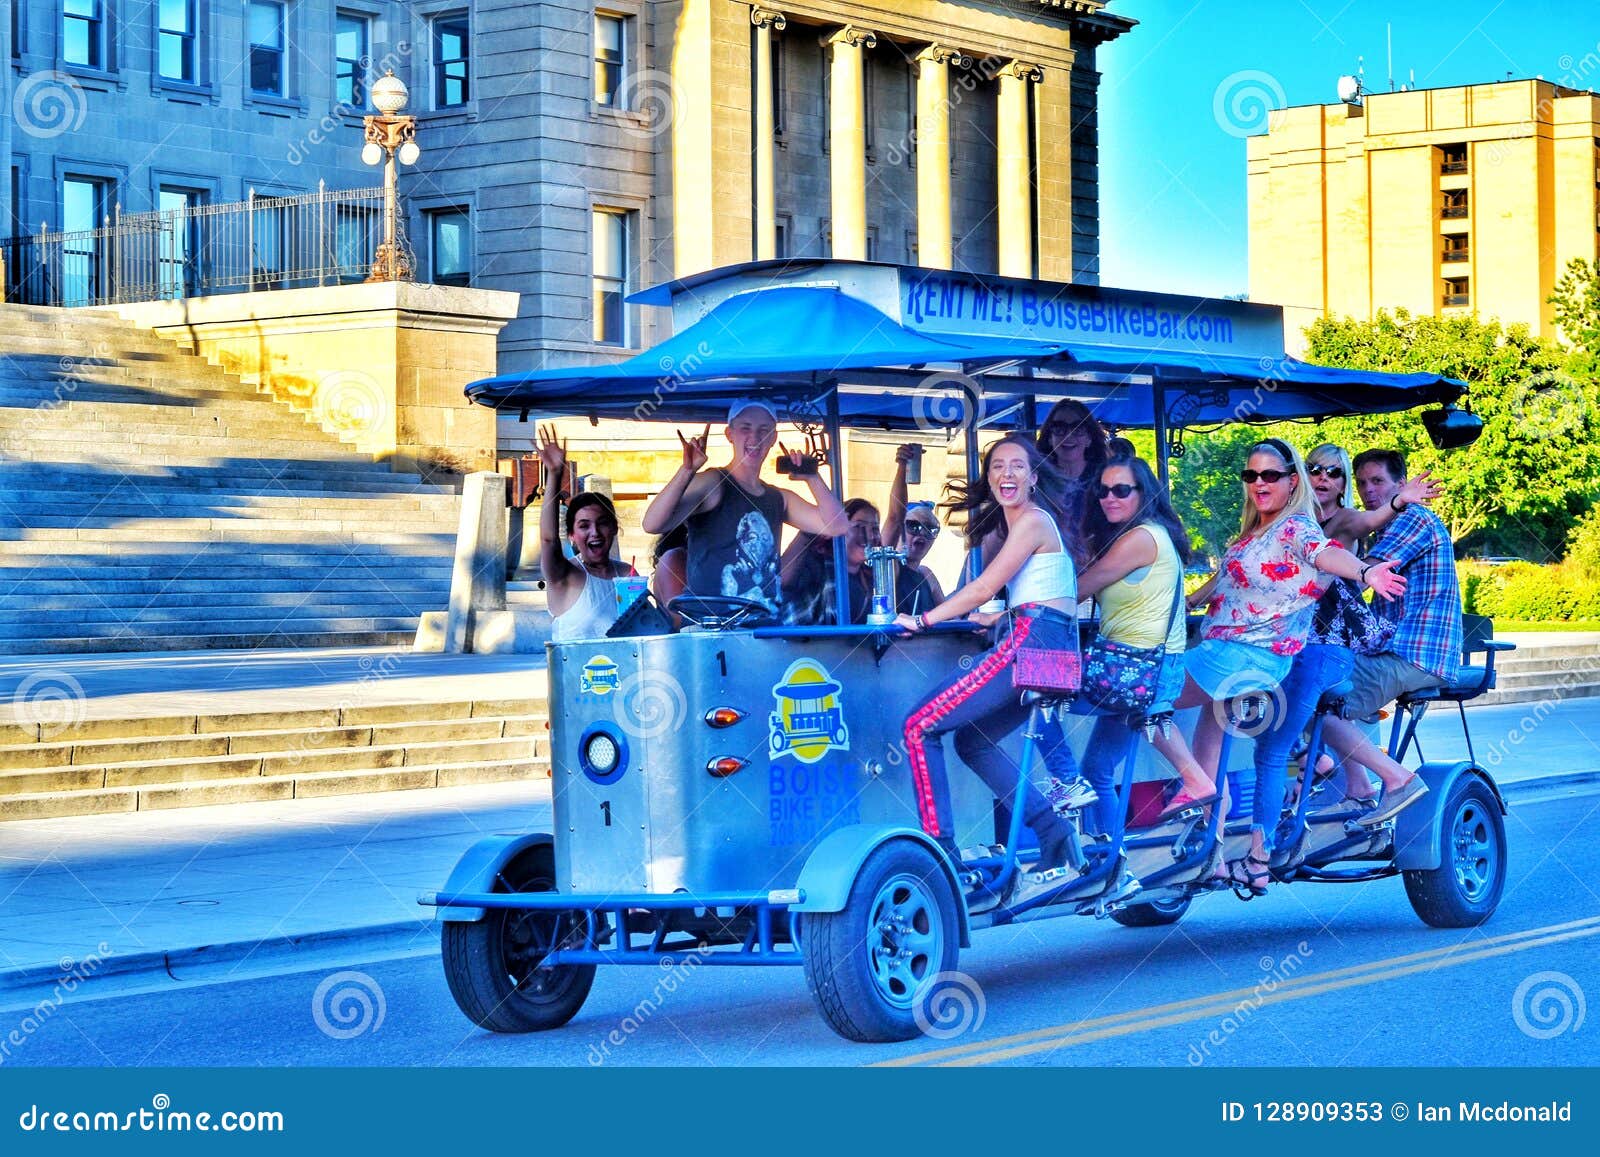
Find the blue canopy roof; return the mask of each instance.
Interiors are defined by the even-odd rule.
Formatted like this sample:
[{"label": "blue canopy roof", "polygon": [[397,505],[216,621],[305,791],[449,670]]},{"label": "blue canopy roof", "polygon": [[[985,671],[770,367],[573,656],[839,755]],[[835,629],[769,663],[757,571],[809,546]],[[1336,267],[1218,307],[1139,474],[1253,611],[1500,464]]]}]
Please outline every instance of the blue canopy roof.
[{"label": "blue canopy roof", "polygon": [[[1157,391],[1169,426],[1191,426],[1394,411],[1455,401],[1465,384],[1432,374],[1392,374],[1321,367],[1283,356],[1249,357],[1189,348],[1136,349],[1100,342],[921,331],[897,321],[872,302],[816,281],[740,288],[652,349],[619,363],[503,375],[469,384],[468,398],[485,405],[549,416],[702,422],[723,420],[731,398],[760,395],[782,413],[816,413],[826,396],[836,389],[842,422],[847,426],[918,430],[957,425],[978,405],[987,426],[1004,428],[1020,421],[1022,399],[1080,398],[1107,424],[1122,427],[1154,426]],[[1162,303],[1199,309],[1213,303],[1165,296]]]}]

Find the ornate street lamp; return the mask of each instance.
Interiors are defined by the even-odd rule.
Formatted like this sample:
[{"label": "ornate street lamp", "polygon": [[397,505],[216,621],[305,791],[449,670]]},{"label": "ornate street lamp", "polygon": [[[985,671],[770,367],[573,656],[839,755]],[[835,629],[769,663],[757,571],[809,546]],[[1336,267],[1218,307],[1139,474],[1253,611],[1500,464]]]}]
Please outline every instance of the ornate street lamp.
[{"label": "ornate street lamp", "polygon": [[421,152],[415,141],[416,124],[414,116],[399,115],[408,103],[408,92],[403,82],[389,70],[370,87],[370,99],[379,114],[364,117],[365,142],[361,160],[370,166],[384,162],[384,241],[378,248],[367,282],[406,280],[411,276],[411,262],[400,217],[397,190],[396,155],[402,164],[413,165]]}]

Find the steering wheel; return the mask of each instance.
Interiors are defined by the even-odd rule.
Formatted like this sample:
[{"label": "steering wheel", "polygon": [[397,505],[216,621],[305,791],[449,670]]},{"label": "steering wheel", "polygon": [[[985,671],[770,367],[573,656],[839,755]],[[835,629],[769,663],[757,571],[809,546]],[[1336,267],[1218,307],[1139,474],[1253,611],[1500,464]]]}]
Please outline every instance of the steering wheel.
[{"label": "steering wheel", "polygon": [[762,602],[734,596],[682,594],[671,600],[666,609],[682,618],[692,626],[713,631],[733,630],[743,626],[763,625],[774,621],[770,608]]}]

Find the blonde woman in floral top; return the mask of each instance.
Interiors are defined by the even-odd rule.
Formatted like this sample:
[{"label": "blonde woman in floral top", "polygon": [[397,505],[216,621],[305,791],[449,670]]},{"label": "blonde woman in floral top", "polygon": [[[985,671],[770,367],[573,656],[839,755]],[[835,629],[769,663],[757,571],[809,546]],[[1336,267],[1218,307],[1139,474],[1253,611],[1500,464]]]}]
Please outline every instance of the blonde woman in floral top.
[{"label": "blonde woman in floral top", "polygon": [[[1329,583],[1324,574],[1351,579],[1390,599],[1404,592],[1405,583],[1388,562],[1367,565],[1324,534],[1316,519],[1315,496],[1303,463],[1288,442],[1268,437],[1252,447],[1241,475],[1244,505],[1240,534],[1226,550],[1218,573],[1188,598],[1190,607],[1206,606],[1202,643],[1187,653],[1185,689],[1177,707],[1203,707],[1191,747],[1195,757],[1215,780],[1223,732],[1234,698],[1276,689],[1288,672],[1294,657],[1305,645],[1315,606]],[[1268,840],[1277,823],[1281,800],[1276,809],[1258,792],[1252,822],[1252,851],[1242,865],[1234,864],[1228,876],[1251,894],[1263,894],[1268,877]]]}]

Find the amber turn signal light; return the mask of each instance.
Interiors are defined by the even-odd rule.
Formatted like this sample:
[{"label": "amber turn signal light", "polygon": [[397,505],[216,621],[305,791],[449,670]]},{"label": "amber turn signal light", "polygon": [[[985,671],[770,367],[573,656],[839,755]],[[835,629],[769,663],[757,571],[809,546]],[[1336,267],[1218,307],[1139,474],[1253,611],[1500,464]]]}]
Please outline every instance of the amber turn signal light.
[{"label": "amber turn signal light", "polygon": [[707,770],[712,776],[721,778],[729,776],[739,771],[746,765],[746,761],[733,756],[725,756],[708,761]]},{"label": "amber turn signal light", "polygon": [[720,729],[732,726],[739,722],[746,717],[746,713],[732,707],[717,707],[706,711],[704,718],[705,722],[711,727]]}]

